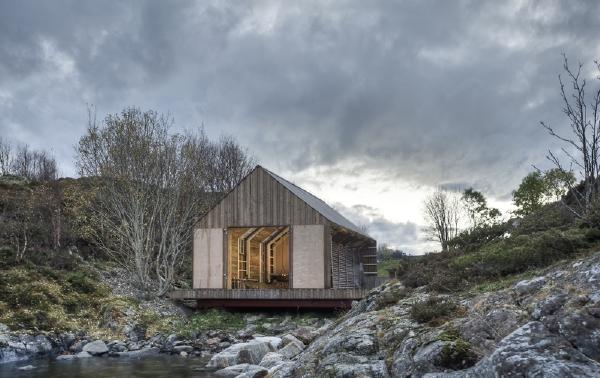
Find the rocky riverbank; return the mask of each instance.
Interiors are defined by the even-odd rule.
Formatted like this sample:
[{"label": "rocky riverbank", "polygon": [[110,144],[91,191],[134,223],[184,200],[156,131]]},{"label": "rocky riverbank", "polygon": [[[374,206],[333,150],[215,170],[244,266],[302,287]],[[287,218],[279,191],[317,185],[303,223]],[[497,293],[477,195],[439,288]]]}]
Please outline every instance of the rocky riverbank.
[{"label": "rocky riverbank", "polygon": [[371,292],[367,298],[359,303],[334,326],[315,340],[290,362],[269,368],[272,377],[300,376],[371,377],[478,377],[511,376],[560,377],[572,376],[589,377],[600,377],[600,261],[600,252],[588,257],[560,264],[514,283],[503,289],[486,292],[472,292],[451,296],[435,296],[420,289],[408,291],[398,283],[388,283]]},{"label": "rocky riverbank", "polygon": [[481,288],[451,296],[434,295],[422,289],[408,290],[399,283],[388,283],[372,291],[366,299],[355,304],[352,310],[334,323],[326,322],[320,327],[296,327],[282,336],[267,337],[257,334],[243,342],[234,344],[212,356],[208,364],[220,376],[243,377],[456,377],[519,376],[554,377],[577,376],[600,377],[600,252],[583,259],[562,263],[542,271],[532,272],[528,278],[506,282],[507,288],[487,291]]},{"label": "rocky riverbank", "polygon": [[[600,376],[600,252],[566,262],[522,276],[452,295],[437,295],[420,288],[410,290],[397,282],[391,282],[376,289],[340,318],[305,315],[301,316],[265,314],[226,314],[231,318],[216,318],[207,323],[211,313],[192,315],[203,317],[196,321],[190,321],[178,332],[150,332],[139,324],[132,321],[120,322],[122,338],[104,338],[80,333],[42,334],[12,332],[0,325],[0,361],[4,362],[28,359],[43,358],[71,359],[82,358],[137,358],[160,353],[209,360],[207,367],[222,376],[256,377],[268,375],[272,377],[301,377],[324,376],[347,377],[453,377],[520,376],[558,377],[569,376]],[[239,321],[238,329],[216,329],[216,325],[227,326]]]},{"label": "rocky riverbank", "polygon": [[[121,358],[139,358],[162,354],[177,355],[183,358],[207,358],[215,356],[211,362],[208,368],[217,369],[244,361],[245,350],[250,350],[267,346],[268,352],[280,346],[284,347],[282,353],[289,358],[293,357],[303,349],[305,345],[324,332],[334,321],[321,317],[263,314],[248,314],[243,317],[245,325],[240,331],[209,330],[193,331],[184,334],[157,334],[146,338],[142,330],[130,326],[125,339],[99,339],[90,335],[70,333],[54,334],[45,333],[39,334],[12,332],[4,325],[0,325],[0,363],[30,360],[33,367],[37,359],[46,358],[65,360],[94,357]],[[293,339],[295,343],[285,346],[289,339]],[[260,360],[252,359],[247,361],[257,364]],[[240,357],[233,353],[232,349],[239,351]]]}]

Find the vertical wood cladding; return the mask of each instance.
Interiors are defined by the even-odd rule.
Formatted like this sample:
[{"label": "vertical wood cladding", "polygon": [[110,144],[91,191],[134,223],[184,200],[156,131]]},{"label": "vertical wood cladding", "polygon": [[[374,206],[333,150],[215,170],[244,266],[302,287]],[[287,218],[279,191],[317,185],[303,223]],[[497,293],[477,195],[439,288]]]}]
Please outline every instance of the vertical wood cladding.
[{"label": "vertical wood cladding", "polygon": [[331,250],[331,258],[332,278],[333,288],[348,288],[357,287],[360,285],[359,274],[359,265],[357,259],[357,251],[348,247],[341,243],[333,242]]},{"label": "vertical wood cladding", "polygon": [[307,225],[325,225],[328,221],[318,212],[292,193],[259,166],[250,174],[235,188],[203,217],[197,224],[196,228],[215,228],[261,226],[294,225],[302,224]]}]

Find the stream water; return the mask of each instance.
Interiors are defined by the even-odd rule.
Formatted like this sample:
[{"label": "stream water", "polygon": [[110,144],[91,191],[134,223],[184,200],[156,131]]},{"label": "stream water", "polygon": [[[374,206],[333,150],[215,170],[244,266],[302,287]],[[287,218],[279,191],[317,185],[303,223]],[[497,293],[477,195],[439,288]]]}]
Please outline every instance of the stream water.
[{"label": "stream water", "polygon": [[[64,361],[42,360],[21,361],[16,363],[0,364],[0,377],[55,378],[66,378],[85,377],[98,378],[121,377],[167,377],[171,378],[184,377],[196,377],[203,378],[216,376],[213,372],[205,369],[206,360],[198,358],[182,358],[178,356],[166,356],[147,357],[138,359],[128,358],[83,358]],[[28,370],[22,370],[18,368],[31,365],[35,368]]]}]

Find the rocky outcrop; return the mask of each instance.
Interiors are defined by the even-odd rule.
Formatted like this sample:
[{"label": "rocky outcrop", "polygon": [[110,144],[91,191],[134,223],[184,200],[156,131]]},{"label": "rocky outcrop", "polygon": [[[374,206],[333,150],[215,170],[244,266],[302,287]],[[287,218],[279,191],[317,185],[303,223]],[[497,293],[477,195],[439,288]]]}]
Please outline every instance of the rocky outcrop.
[{"label": "rocky outcrop", "polygon": [[57,349],[48,338],[42,335],[33,336],[26,334],[16,334],[10,333],[4,325],[0,325],[0,363],[5,363],[26,360],[32,358],[49,356]]},{"label": "rocky outcrop", "polygon": [[352,310],[321,336],[314,339],[306,349],[291,357],[284,356],[277,364],[268,361],[280,357],[269,357],[265,363],[270,365],[269,373],[275,377],[310,376],[355,377],[461,377],[518,376],[553,377],[576,376],[600,376],[600,263],[600,252],[574,262],[563,263],[540,272],[537,276],[516,282],[506,289],[478,294],[469,293],[443,298],[456,304],[455,313],[420,324],[411,312],[414,303],[426,301],[431,295],[420,288],[409,292],[399,283],[388,283],[374,290],[362,301],[355,303]]},{"label": "rocky outcrop", "polygon": [[600,373],[600,364],[575,348],[564,338],[557,334],[550,332],[541,322],[531,321],[520,327],[498,343],[493,353],[485,358],[473,368],[453,374],[451,376],[462,377],[511,376],[517,375],[536,377],[597,377]]}]

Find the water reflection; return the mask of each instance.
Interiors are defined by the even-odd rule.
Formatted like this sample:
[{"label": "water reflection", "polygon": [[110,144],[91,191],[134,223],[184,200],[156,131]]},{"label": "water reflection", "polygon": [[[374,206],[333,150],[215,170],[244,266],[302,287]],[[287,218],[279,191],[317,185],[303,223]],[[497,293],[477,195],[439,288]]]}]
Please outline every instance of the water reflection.
[{"label": "water reflection", "polygon": [[[215,377],[214,373],[205,369],[207,359],[193,358],[184,358],[177,356],[166,356],[147,357],[139,359],[113,358],[85,358],[66,361],[32,360],[0,365],[0,377],[57,378],[90,377],[98,378],[121,377],[168,377],[172,378],[179,377]],[[19,370],[19,368],[28,365],[35,366],[30,370]]]}]

